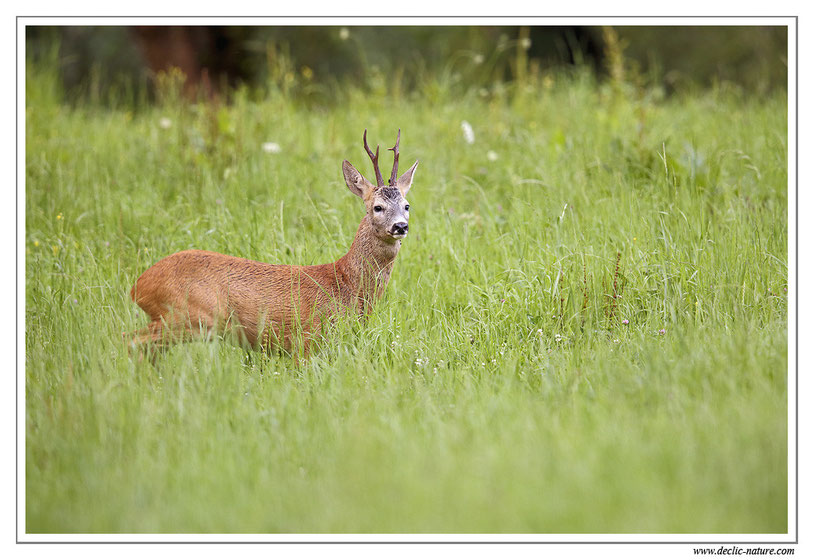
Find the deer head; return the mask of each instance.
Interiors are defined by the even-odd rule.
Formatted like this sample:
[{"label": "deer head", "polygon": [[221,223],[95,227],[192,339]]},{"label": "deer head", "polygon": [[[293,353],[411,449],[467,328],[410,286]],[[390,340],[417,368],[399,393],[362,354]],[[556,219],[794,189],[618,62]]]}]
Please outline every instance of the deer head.
[{"label": "deer head", "polygon": [[343,161],[343,172],[346,183],[350,191],[360,197],[365,203],[367,214],[376,237],[385,241],[394,242],[405,237],[408,231],[409,205],[405,197],[410,188],[418,161],[397,179],[400,135],[400,128],[395,146],[389,150],[394,152],[394,161],[388,185],[385,185],[378,165],[379,149],[378,144],[375,153],[368,146],[365,129],[363,137],[364,147],[372,162],[377,181],[375,186],[370,182],[346,160]]}]

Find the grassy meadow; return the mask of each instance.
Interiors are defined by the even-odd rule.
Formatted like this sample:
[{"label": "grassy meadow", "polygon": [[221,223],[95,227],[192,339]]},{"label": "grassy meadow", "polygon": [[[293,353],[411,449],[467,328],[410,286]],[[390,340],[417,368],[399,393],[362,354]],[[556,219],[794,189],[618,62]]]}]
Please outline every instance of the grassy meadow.
[{"label": "grassy meadow", "polygon": [[[229,104],[182,102],[169,82],[152,108],[63,102],[54,72],[46,66],[27,66],[25,124],[25,530],[32,533],[778,533],[787,532],[787,104],[782,92],[758,98],[724,87],[667,97],[626,83],[598,83],[585,73],[547,74],[516,87],[463,90],[441,74],[410,94],[385,80],[341,88],[331,104],[305,104],[278,83],[260,94],[240,91]],[[347,158],[370,178],[372,169],[361,144],[365,127],[372,143],[390,147],[401,127],[401,170],[420,159],[411,192],[411,224],[385,296],[363,324],[340,324],[310,360],[299,367],[286,355],[249,352],[219,339],[176,346],[153,365],[129,355],[120,335],[146,325],[146,316],[128,297],[135,278],[161,257],[192,247],[275,263],[312,264],[334,261],[348,249],[364,210],[342,181],[341,162]],[[461,122],[472,125],[474,143],[465,141]],[[384,175],[393,161],[383,152]]]}]

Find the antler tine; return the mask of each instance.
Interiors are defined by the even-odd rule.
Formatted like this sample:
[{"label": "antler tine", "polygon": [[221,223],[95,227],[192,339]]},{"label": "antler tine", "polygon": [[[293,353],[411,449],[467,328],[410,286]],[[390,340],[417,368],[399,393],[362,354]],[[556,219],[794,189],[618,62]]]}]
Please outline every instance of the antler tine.
[{"label": "antler tine", "polygon": [[399,128],[396,143],[394,147],[389,149],[390,151],[394,151],[394,161],[389,182],[389,186],[395,186],[398,171],[398,167],[399,151],[398,151],[400,140],[400,130]]},{"label": "antler tine", "polygon": [[376,153],[374,154],[368,145],[366,138],[366,134],[367,130],[365,129],[363,137],[364,145],[365,149],[369,156],[372,161],[377,181],[377,186],[380,187],[384,186],[384,182],[378,165],[379,150],[379,146],[377,145]]}]

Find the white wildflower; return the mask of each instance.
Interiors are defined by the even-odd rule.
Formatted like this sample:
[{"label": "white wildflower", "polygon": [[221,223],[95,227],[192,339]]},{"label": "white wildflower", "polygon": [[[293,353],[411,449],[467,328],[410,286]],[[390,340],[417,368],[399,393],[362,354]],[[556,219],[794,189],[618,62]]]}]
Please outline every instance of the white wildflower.
[{"label": "white wildflower", "polygon": [[520,45],[524,50],[528,50],[531,46],[532,43],[530,38],[526,37],[520,41]]},{"label": "white wildflower", "polygon": [[166,117],[162,117],[159,121],[159,124],[160,128],[165,129],[169,129],[172,125],[172,120]]},{"label": "white wildflower", "polygon": [[349,37],[349,30],[344,27],[339,30],[339,38],[344,41],[348,39]]},{"label": "white wildflower", "polygon": [[472,127],[466,120],[461,122],[461,127],[465,141],[469,144],[473,144],[475,141],[475,136]]},{"label": "white wildflower", "polygon": [[478,53],[473,56],[473,61],[475,65],[479,65],[483,63],[485,59],[485,58],[482,54]]},{"label": "white wildflower", "polygon": [[493,162],[497,160],[499,156],[498,155],[495,151],[491,150],[490,149],[487,153],[487,158],[488,160]]},{"label": "white wildflower", "polygon": [[270,154],[276,154],[281,152],[281,147],[278,143],[274,142],[264,142],[262,146],[263,151]]}]

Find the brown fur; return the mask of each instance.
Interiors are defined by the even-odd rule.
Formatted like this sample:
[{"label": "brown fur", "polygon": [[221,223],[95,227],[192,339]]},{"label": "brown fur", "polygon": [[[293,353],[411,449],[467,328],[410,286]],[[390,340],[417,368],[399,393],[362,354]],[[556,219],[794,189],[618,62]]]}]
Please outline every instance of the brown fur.
[{"label": "brown fur", "polygon": [[277,345],[296,355],[307,355],[311,341],[322,333],[323,327],[338,316],[351,314],[364,315],[383,294],[402,241],[387,233],[388,221],[404,220],[404,195],[410,187],[416,164],[399,179],[400,196],[387,199],[346,161],[342,166],[349,189],[364,199],[367,210],[348,252],[336,262],[314,266],[274,265],[202,250],[188,250],[173,254],[159,261],[140,276],[131,290],[131,298],[150,316],[150,324],[130,336],[130,344],[135,347],[151,344],[165,345],[211,332],[233,332],[243,344],[264,348]]}]

